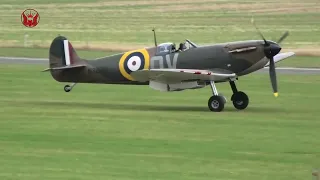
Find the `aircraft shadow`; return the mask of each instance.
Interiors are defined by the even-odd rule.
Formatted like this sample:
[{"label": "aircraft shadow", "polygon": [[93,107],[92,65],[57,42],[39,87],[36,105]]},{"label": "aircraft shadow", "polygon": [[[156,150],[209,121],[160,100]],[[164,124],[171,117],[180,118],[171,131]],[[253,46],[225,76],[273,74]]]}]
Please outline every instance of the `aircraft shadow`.
[{"label": "aircraft shadow", "polygon": [[[89,108],[119,110],[126,110],[147,111],[183,111],[204,112],[213,113],[208,108],[205,103],[203,106],[178,106],[162,105],[158,105],[136,104],[124,104],[104,102],[105,103],[97,103],[75,102],[46,102],[34,101],[33,104],[44,106],[52,106],[52,105],[61,107],[62,106],[72,107]],[[230,107],[225,107],[224,111],[227,112],[256,112],[260,113],[267,112],[284,112],[280,109],[271,107],[249,107],[245,110],[241,111],[236,109],[232,106],[228,106]]]}]

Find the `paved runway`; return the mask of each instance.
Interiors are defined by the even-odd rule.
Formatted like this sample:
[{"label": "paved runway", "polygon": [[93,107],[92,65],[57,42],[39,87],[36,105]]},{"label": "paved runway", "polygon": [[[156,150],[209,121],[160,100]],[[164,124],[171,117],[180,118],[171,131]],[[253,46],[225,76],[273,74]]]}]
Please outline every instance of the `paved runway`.
[{"label": "paved runway", "polygon": [[48,59],[44,58],[30,58],[14,57],[0,57],[0,63],[18,64],[48,64]]},{"label": "paved runway", "polygon": [[[39,64],[48,65],[48,59],[42,58],[30,58],[12,57],[0,57],[0,65],[1,63],[18,64]],[[287,74],[320,74],[320,68],[301,68],[283,67],[277,67],[277,72]],[[264,73],[268,73],[268,67],[265,68],[258,71],[256,72]]]}]

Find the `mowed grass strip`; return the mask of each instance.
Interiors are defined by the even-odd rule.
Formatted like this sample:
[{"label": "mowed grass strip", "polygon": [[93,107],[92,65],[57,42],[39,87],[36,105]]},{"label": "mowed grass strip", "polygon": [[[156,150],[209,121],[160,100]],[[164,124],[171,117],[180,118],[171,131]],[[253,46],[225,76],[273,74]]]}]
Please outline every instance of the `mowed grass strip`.
[{"label": "mowed grass strip", "polygon": [[[146,86],[78,84],[69,94],[63,91],[63,84],[53,80],[49,73],[38,72],[46,67],[41,65],[14,65],[0,64],[0,175],[1,179],[124,179],[250,179],[278,179],[282,180],[311,178],[311,170],[320,167],[319,160],[320,155],[319,115],[318,75],[285,75],[278,73],[278,78],[280,94],[278,98],[273,97],[268,74],[254,74],[241,78],[237,83],[239,89],[247,93],[250,98],[250,106],[244,111],[236,111],[229,100],[224,112],[219,113],[210,112],[207,107],[207,101],[211,93],[210,88],[168,93],[155,91]],[[228,84],[217,84],[218,90],[230,100],[231,92]]]},{"label": "mowed grass strip", "polygon": [[[159,42],[171,41],[177,43],[183,41],[187,38],[197,43],[213,43],[252,39],[261,39],[250,21],[254,15],[256,23],[267,39],[277,40],[288,29],[291,34],[283,43],[284,48],[320,47],[319,28],[320,7],[316,0],[297,1],[282,0],[276,3],[265,0],[253,3],[249,0],[243,1],[223,1],[207,0],[193,1],[189,0],[181,1],[170,1],[166,0],[154,1],[80,1],[76,2],[60,0],[53,2],[33,0],[26,4],[16,3],[20,1],[4,1],[0,6],[0,14],[3,19],[0,29],[0,44],[9,45],[22,45],[24,41],[24,35],[29,34],[28,40],[33,44],[41,46],[48,46],[53,38],[59,34],[66,36],[76,44],[85,44],[122,48],[125,43],[128,47],[137,47],[153,45],[152,28],[156,27]],[[32,6],[40,13],[41,19],[39,25],[35,28],[25,28],[20,21],[20,15],[23,10]]]}]

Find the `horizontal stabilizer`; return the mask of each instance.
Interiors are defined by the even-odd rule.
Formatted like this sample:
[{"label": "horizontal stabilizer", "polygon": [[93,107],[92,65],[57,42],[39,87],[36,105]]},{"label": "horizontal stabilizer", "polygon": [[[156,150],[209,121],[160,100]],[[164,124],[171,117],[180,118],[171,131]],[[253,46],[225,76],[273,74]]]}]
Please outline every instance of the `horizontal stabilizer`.
[{"label": "horizontal stabilizer", "polygon": [[60,67],[48,68],[42,71],[43,72],[53,70],[59,70],[74,69],[79,68],[86,67],[86,65],[81,64],[79,65],[72,65],[64,66]]}]

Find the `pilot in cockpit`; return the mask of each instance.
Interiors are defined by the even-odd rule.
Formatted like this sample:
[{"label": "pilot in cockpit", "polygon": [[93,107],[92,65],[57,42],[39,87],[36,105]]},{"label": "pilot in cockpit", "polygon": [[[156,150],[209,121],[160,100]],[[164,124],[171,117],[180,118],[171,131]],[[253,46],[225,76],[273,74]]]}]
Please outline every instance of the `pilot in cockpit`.
[{"label": "pilot in cockpit", "polygon": [[184,51],[186,48],[185,43],[180,43],[179,46],[178,51],[177,49],[177,53],[179,51]]},{"label": "pilot in cockpit", "polygon": [[186,49],[186,47],[184,43],[180,43],[179,46],[179,50],[182,51]]}]

